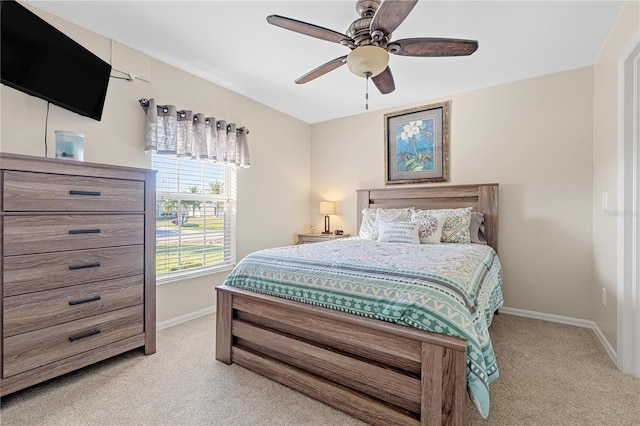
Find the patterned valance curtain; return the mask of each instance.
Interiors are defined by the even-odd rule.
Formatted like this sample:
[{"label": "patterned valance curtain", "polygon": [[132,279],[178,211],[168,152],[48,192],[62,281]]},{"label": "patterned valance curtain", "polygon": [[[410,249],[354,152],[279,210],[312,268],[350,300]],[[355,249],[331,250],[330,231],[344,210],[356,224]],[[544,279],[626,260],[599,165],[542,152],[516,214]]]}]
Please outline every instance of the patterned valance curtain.
[{"label": "patterned valance curtain", "polygon": [[139,102],[146,111],[147,121],[145,151],[154,150],[159,154],[165,154],[196,159],[211,160],[218,162],[235,164],[244,168],[251,166],[247,138],[248,130],[243,127],[237,128],[235,123],[228,123],[224,120],[218,120],[214,117],[206,117],[201,113],[194,113],[189,110],[179,110],[173,105],[156,105],[154,99],[141,99]]}]

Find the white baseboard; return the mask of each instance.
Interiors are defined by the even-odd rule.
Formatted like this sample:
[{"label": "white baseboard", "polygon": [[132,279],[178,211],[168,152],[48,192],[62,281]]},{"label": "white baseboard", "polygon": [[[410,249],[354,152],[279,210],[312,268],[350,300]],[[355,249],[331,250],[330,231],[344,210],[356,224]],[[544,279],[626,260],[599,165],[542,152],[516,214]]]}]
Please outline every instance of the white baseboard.
[{"label": "white baseboard", "polygon": [[525,317],[559,323],[592,329],[607,353],[615,365],[617,365],[617,355],[595,322],[588,320],[562,316],[507,307],[502,307],[498,310],[501,313]]},{"label": "white baseboard", "polygon": [[609,343],[595,322],[594,325],[593,330],[613,362],[618,368],[617,354],[616,352]]},{"label": "white baseboard", "polygon": [[172,327],[191,320],[207,315],[212,314],[216,312],[216,307],[212,306],[207,308],[196,311],[177,317],[156,324],[157,332],[167,328]]}]

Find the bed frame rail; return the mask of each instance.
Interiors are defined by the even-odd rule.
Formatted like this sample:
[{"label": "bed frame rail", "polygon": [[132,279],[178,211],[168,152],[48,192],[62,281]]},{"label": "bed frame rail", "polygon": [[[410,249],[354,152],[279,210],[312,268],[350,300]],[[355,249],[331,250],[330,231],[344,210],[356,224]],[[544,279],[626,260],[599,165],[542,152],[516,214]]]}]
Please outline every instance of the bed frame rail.
[{"label": "bed frame rail", "polygon": [[374,425],[420,425],[463,424],[466,399],[466,340],[455,338],[332,310],[222,285],[217,288],[216,359],[228,364],[236,363],[279,382]]}]

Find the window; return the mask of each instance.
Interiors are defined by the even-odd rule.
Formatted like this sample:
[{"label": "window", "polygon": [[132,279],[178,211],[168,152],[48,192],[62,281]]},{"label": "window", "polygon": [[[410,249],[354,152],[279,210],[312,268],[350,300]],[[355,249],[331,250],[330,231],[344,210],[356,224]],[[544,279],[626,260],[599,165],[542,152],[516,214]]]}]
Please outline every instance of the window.
[{"label": "window", "polygon": [[157,171],[156,206],[156,271],[159,279],[179,276],[194,272],[232,266],[235,264],[235,216],[237,176],[235,165],[210,162],[164,155],[152,154],[152,168]]}]

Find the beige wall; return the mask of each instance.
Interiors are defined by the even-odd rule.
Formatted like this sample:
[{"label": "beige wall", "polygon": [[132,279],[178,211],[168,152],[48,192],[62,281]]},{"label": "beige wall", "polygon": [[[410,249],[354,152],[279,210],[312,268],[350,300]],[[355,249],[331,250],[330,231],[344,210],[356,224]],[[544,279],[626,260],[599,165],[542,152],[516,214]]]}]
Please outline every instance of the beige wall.
[{"label": "beige wall", "polygon": [[[48,155],[55,156],[54,130],[79,131],[85,133],[85,161],[140,167],[150,167],[150,156],[144,153],[145,113],[138,103],[139,98],[154,98],[160,103],[174,104],[180,108],[190,109],[235,122],[250,129],[249,140],[253,167],[239,171],[238,188],[238,228],[237,249],[238,259],[257,249],[294,243],[294,234],[307,227],[309,215],[309,187],[310,129],[308,124],[278,112],[261,104],[161,62],[151,59],[151,82],[110,79],[102,121],[99,122],[51,105],[48,121]],[[44,157],[44,136],[46,109],[45,101],[1,85],[0,90],[1,112],[0,151]],[[165,284],[157,288],[157,318],[160,322],[214,306],[214,285],[221,283],[228,273],[221,273]],[[106,61],[110,60],[111,41],[30,6],[26,6]]]},{"label": "beige wall", "polygon": [[[504,289],[505,306],[578,318],[591,318],[592,143],[593,75],[591,66],[564,72],[436,99],[425,99],[422,105],[451,99],[451,183],[500,183],[499,237],[500,258],[504,268]],[[312,210],[321,199],[338,200],[338,214],[331,223],[352,233],[356,233],[356,188],[384,187],[383,162],[383,114],[390,111],[378,111],[312,125],[311,168],[311,188]],[[321,227],[322,218],[312,212],[311,220]],[[418,105],[408,105],[394,109],[399,110]]]},{"label": "beige wall", "polygon": [[[618,246],[617,229],[617,215],[605,212],[602,205],[602,193],[608,193],[608,209],[613,212],[617,207],[618,163],[619,117],[619,84],[618,77],[620,56],[629,45],[632,37],[640,29],[640,1],[627,1],[594,66],[594,95],[593,192],[593,281],[591,303],[594,314],[594,320],[614,350],[617,348],[617,250]],[[607,307],[601,304],[601,288],[606,288],[608,295]]]}]

